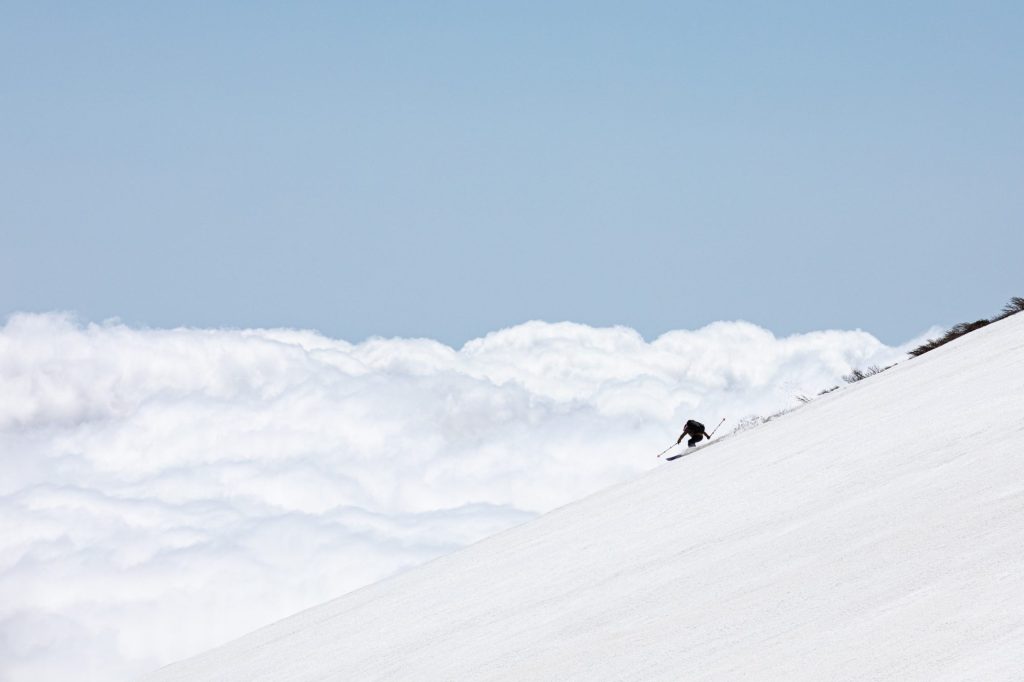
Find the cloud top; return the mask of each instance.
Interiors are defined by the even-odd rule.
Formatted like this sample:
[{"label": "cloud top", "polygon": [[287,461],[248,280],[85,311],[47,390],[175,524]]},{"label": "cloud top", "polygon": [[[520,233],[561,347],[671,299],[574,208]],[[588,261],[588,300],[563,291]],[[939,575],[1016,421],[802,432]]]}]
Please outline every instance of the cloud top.
[{"label": "cloud top", "polygon": [[693,416],[710,424],[755,413],[769,414],[839,382],[852,368],[890,364],[904,357],[906,347],[889,348],[864,331],[826,331],[780,338],[753,324],[721,321],[695,331],[672,331],[648,343],[632,328],[533,322],[494,332],[455,349],[429,339],[373,339],[354,344],[302,330],[137,329],[118,324],[82,324],[65,314],[17,314],[0,331],[0,617],[0,677],[7,679],[122,679],[206,649],[269,622],[418,564],[659,464],[653,455],[674,441],[684,420]]}]

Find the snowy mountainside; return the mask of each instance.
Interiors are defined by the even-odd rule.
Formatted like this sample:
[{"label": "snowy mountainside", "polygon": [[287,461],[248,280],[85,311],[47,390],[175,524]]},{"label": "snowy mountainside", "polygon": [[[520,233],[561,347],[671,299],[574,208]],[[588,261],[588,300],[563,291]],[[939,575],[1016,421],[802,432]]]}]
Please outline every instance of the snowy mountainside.
[{"label": "snowy mountainside", "polygon": [[157,671],[150,680],[477,679],[1021,679],[1024,675],[1024,488],[1024,315],[1016,315],[807,405],[784,416],[431,563],[280,621],[219,648]]}]

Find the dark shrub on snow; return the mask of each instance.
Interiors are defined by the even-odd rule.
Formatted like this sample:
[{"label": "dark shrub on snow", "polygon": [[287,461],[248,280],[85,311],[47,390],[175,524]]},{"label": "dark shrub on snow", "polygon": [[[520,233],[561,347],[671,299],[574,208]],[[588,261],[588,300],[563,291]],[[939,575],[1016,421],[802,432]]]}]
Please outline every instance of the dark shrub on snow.
[{"label": "dark shrub on snow", "polygon": [[1009,303],[1004,306],[1000,314],[990,319],[983,319],[968,323],[961,323],[954,326],[937,339],[931,339],[920,346],[910,351],[909,355],[916,357],[945,344],[957,338],[996,321],[1003,319],[1024,310],[1024,298],[1014,296]]}]

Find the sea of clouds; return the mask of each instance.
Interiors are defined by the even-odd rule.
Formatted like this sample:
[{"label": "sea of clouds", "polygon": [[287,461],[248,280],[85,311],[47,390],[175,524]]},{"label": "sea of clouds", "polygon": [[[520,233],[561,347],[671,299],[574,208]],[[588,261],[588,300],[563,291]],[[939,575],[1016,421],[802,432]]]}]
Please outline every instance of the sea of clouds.
[{"label": "sea of clouds", "polygon": [[710,428],[725,416],[724,434],[748,414],[770,415],[837,383],[853,369],[902,361],[910,345],[890,348],[863,331],[824,331],[779,338],[752,323],[722,321],[694,331],[672,331],[648,343],[631,328],[531,322],[489,334],[455,349],[429,339],[372,339],[355,344],[296,329],[136,329],[116,323],[84,324],[62,314],[16,314],[0,329],[0,680],[127,680],[164,664],[195,654],[261,626],[441,555],[661,464],[655,455],[675,441],[686,418],[698,418]]}]

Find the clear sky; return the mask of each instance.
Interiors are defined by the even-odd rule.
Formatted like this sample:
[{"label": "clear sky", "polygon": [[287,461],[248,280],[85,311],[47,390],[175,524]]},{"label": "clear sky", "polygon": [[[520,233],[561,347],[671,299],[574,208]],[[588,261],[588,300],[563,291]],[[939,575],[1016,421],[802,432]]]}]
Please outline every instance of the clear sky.
[{"label": "clear sky", "polygon": [[90,321],[116,317],[136,326],[297,326],[355,341],[373,335],[427,336],[452,344],[530,319],[633,326],[647,337],[723,319],[747,319],[781,334],[825,328],[862,328],[893,344],[931,326],[990,316],[1012,295],[1024,295],[1024,5],[1018,2],[797,3],[639,2],[181,2],[166,3],[4,2],[0,13],[0,312],[69,310]]}]

